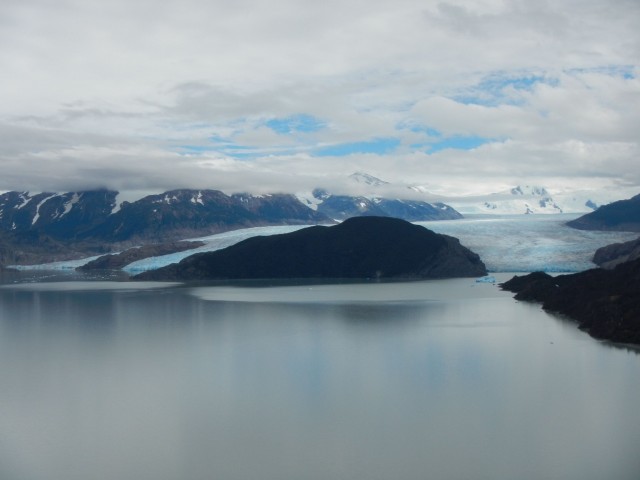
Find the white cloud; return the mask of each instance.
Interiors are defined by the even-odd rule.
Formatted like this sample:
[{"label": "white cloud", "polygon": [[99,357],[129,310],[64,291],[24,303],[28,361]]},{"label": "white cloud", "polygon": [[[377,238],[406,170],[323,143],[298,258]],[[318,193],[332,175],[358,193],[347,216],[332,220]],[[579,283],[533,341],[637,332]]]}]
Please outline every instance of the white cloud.
[{"label": "white cloud", "polygon": [[[431,183],[440,189],[473,190],[482,182],[489,189],[530,176],[557,183],[591,184],[632,183],[640,187],[637,133],[640,129],[640,35],[637,28],[640,6],[636,0],[560,0],[555,2],[512,0],[425,2],[414,0],[279,1],[275,4],[252,0],[233,2],[196,0],[142,1],[4,0],[0,6],[0,64],[3,74],[3,100],[0,105],[0,189],[56,190],[70,185],[136,189],[193,186],[232,190],[289,189],[331,181],[360,169],[387,179]],[[344,157],[315,157],[312,153],[322,146],[368,141],[396,137],[402,146],[389,154],[354,154]],[[322,128],[285,134],[268,128],[265,122],[303,114],[317,119]],[[472,150],[444,150],[428,155],[429,144],[451,136],[476,136],[492,140]],[[230,156],[239,145],[247,156]]]}]

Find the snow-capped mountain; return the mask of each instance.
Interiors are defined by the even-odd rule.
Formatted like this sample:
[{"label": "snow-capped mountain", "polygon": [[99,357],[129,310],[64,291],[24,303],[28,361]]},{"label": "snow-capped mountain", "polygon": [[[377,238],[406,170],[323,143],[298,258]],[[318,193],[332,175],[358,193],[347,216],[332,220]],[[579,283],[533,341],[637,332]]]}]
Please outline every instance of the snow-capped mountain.
[{"label": "snow-capped mountain", "polygon": [[[491,214],[498,215],[535,214],[587,213],[597,209],[598,207],[620,199],[624,194],[618,191],[598,190],[577,191],[573,190],[559,190],[551,191],[544,186],[521,184],[500,192],[456,197],[443,194],[434,194],[429,186],[425,185],[406,183],[392,184],[367,173],[357,172],[347,177],[358,193],[356,207],[362,211],[371,208],[367,201],[371,202],[377,198],[409,198],[413,201],[420,201],[439,206],[443,205],[462,214]],[[316,209],[321,202],[311,194],[297,196],[305,203]],[[406,195],[401,192],[410,191]]]},{"label": "snow-capped mountain", "polygon": [[471,214],[539,214],[575,213],[592,211],[600,205],[584,194],[570,193],[552,195],[545,187],[532,185],[519,185],[508,190],[483,196],[463,197],[448,201],[451,205],[462,213]]},{"label": "snow-capped mountain", "polygon": [[446,220],[462,218],[462,215],[450,206],[440,202],[432,203],[425,201],[406,198],[389,198],[384,195],[390,193],[397,193],[397,188],[391,189],[387,187],[393,187],[390,183],[363,172],[356,172],[348,177],[349,181],[360,186],[366,186],[367,195],[334,194],[326,189],[318,188],[309,193],[303,193],[297,194],[298,199],[307,206],[333,219],[340,221],[353,216],[382,216],[395,217],[410,221]]},{"label": "snow-capped mountain", "polygon": [[117,192],[102,190],[97,191],[54,193],[8,192],[0,195],[0,230],[15,232],[34,232],[45,233],[55,237],[71,238],[80,236],[106,220],[114,209]]},{"label": "snow-capped mountain", "polygon": [[197,236],[244,227],[262,225],[304,224],[330,222],[329,218],[303,205],[293,195],[281,194],[255,196],[247,194],[228,195],[216,190],[185,190],[170,191],[156,195],[150,195],[136,201],[117,204],[117,192],[104,190],[79,192],[51,193],[8,192],[0,195],[0,231],[14,235],[45,235],[60,241],[95,241],[107,243],[133,241],[162,241]]},{"label": "snow-capped mountain", "polygon": [[354,182],[375,187],[385,185],[389,185],[389,182],[384,181],[378,178],[363,172],[355,172],[349,176],[349,179]]},{"label": "snow-capped mountain", "polygon": [[485,201],[484,206],[489,210],[503,210],[499,213],[512,213],[516,214],[521,213],[527,214],[540,213],[563,213],[562,208],[556,203],[548,192],[544,187],[524,185],[526,186],[517,186],[509,190],[511,198],[502,200],[497,198],[494,200]]},{"label": "snow-capped mountain", "polygon": [[311,203],[320,213],[339,221],[356,216],[375,216],[396,217],[411,221],[446,220],[462,218],[461,214],[447,205],[439,203],[432,204],[424,201],[392,199],[377,197],[372,198],[361,196],[333,195],[322,189],[315,189],[313,194],[316,204]]}]

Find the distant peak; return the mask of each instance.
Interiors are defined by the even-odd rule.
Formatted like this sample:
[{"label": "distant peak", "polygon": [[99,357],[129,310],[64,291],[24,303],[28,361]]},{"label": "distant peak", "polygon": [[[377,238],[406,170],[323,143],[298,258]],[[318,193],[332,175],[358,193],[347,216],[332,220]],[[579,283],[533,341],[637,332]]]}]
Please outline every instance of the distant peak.
[{"label": "distant peak", "polygon": [[512,195],[522,195],[545,196],[550,195],[544,187],[536,186],[531,186],[527,185],[523,186],[518,185],[510,190]]},{"label": "distant peak", "polygon": [[384,185],[389,183],[378,178],[363,172],[355,172],[348,177],[355,182],[373,186],[379,186]]}]

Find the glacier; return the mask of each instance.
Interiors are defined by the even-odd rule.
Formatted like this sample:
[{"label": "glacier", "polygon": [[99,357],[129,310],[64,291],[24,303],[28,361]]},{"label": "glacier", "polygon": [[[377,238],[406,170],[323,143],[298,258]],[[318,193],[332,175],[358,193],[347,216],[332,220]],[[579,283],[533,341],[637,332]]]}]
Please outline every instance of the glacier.
[{"label": "glacier", "polygon": [[[551,273],[567,273],[581,271],[595,267],[591,260],[596,249],[612,243],[637,239],[637,233],[625,232],[609,232],[576,230],[566,226],[565,222],[576,218],[577,214],[558,214],[554,215],[505,215],[499,216],[483,215],[471,216],[458,220],[429,221],[416,223],[436,232],[458,238],[462,244],[479,254],[490,272],[520,272],[543,271]],[[310,225],[296,225],[247,228],[188,240],[200,240],[206,244],[192,250],[144,259],[130,264],[123,269],[131,275],[175,263],[192,254],[222,249],[251,237],[262,235],[276,235],[295,231]],[[16,267],[22,270],[72,270],[97,257],[42,265]]]},{"label": "glacier", "polygon": [[246,239],[256,236],[267,236],[288,233],[311,226],[309,225],[296,225],[292,226],[279,226],[259,227],[240,229],[209,236],[190,239],[192,241],[200,241],[205,242],[205,245],[194,249],[140,260],[132,263],[122,269],[129,274],[136,274],[144,271],[156,269],[173,263],[177,263],[184,258],[193,254],[218,250],[225,248]]},{"label": "glacier", "polygon": [[506,215],[498,216],[484,215],[468,216],[461,220],[422,222],[417,223],[436,232],[456,237],[467,247],[479,255],[490,272],[523,272],[542,271],[550,273],[566,273],[582,271],[596,266],[591,260],[596,249],[608,244],[635,239],[639,234],[631,232],[617,232],[585,231],[573,229],[565,225],[567,221],[577,218],[578,214],[558,214],[554,215]]}]

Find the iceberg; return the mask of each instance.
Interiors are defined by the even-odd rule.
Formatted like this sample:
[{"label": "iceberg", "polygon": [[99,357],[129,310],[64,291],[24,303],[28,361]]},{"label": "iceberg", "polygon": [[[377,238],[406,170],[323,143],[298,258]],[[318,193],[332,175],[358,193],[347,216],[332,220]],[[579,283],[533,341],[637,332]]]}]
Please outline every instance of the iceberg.
[{"label": "iceberg", "polygon": [[475,279],[476,283],[496,283],[496,279],[494,276],[488,275]]}]

